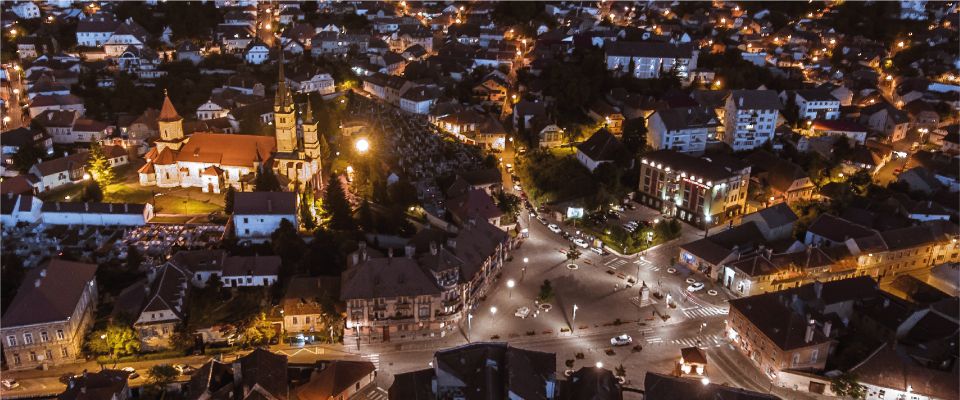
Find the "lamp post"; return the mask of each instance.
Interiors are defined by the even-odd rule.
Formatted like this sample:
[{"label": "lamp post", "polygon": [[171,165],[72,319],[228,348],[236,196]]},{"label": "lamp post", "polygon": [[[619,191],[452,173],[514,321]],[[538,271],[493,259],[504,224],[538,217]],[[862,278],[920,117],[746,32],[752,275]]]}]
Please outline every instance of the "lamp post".
[{"label": "lamp post", "polygon": [[575,325],[576,313],[578,309],[578,307],[575,303],[573,306],[573,311],[571,323],[571,331],[572,333],[575,328]]},{"label": "lamp post", "polygon": [[525,272],[529,259],[528,257],[524,257],[523,260],[522,272],[521,276],[521,280],[523,280],[525,276]]},{"label": "lamp post", "polygon": [[512,298],[513,289],[515,286],[515,282],[513,279],[509,279],[507,282],[507,286],[510,290],[509,298],[513,299]]}]

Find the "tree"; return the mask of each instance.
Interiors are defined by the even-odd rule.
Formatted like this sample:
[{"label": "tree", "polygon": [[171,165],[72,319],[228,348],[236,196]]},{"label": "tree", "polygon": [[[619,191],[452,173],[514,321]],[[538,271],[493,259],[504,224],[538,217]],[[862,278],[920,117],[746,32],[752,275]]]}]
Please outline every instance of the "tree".
[{"label": "tree", "polygon": [[137,248],[136,246],[131,244],[127,246],[127,252],[126,265],[127,269],[132,270],[137,270],[140,266],[144,260],[143,256]]},{"label": "tree", "polygon": [[83,190],[81,196],[81,200],[87,202],[98,202],[102,201],[104,196],[101,186],[96,181],[91,179],[83,184]]},{"label": "tree", "polygon": [[245,347],[269,344],[272,339],[276,336],[276,332],[273,328],[273,325],[268,321],[267,321],[264,313],[260,313],[259,315],[251,319],[246,325],[242,332],[242,337],[241,342]]},{"label": "tree", "polygon": [[538,300],[542,303],[548,303],[553,300],[555,295],[554,290],[550,281],[551,280],[544,280],[540,288],[538,295]]},{"label": "tree", "polygon": [[505,191],[501,191],[496,194],[497,204],[498,208],[505,214],[514,215],[518,213],[520,209],[521,202],[519,197],[515,195],[507,193]]},{"label": "tree", "polygon": [[839,396],[845,396],[855,400],[861,400],[866,398],[866,388],[858,383],[856,375],[849,372],[844,372],[831,380],[831,390]]},{"label": "tree", "polygon": [[42,156],[44,155],[42,150],[32,143],[24,146],[21,146],[13,156],[12,159],[14,167],[17,171],[25,175],[34,164],[41,160]]},{"label": "tree", "polygon": [[161,387],[173,382],[180,373],[172,366],[168,364],[158,364],[153,366],[147,371],[147,375],[150,380],[151,384]]},{"label": "tree", "polygon": [[578,248],[571,244],[566,254],[568,260],[570,261],[574,261],[578,260],[581,256],[582,255]]},{"label": "tree", "polygon": [[619,366],[615,368],[615,375],[618,376],[623,377],[626,375],[626,371],[625,367],[621,364]]},{"label": "tree", "polygon": [[103,146],[98,143],[93,143],[91,146],[88,161],[88,170],[92,177],[100,187],[101,191],[105,191],[108,186],[114,182],[115,176],[107,155],[104,151]]},{"label": "tree", "polygon": [[225,213],[229,214],[233,214],[236,191],[232,185],[228,185],[228,186],[224,194]]},{"label": "tree", "polygon": [[139,338],[136,333],[131,327],[127,326],[111,324],[104,329],[91,332],[87,341],[88,347],[93,353],[104,355],[108,355],[115,360],[121,356],[132,355],[140,350],[140,343]]},{"label": "tree", "polygon": [[271,168],[265,167],[261,167],[258,171],[254,183],[254,191],[267,192],[280,191],[281,189],[280,183]]},{"label": "tree", "polygon": [[300,216],[301,223],[305,229],[310,230],[314,229],[316,225],[315,219],[314,215],[312,211],[312,201],[310,200],[311,196],[310,197],[306,191],[301,195]]},{"label": "tree", "polygon": [[340,178],[338,174],[331,174],[324,198],[323,207],[330,219],[329,224],[330,228],[338,230],[353,230],[355,226],[352,216],[352,210],[350,204],[346,198],[346,194],[342,186]]},{"label": "tree", "polygon": [[372,231],[375,225],[374,218],[369,201],[364,199],[361,204],[358,210],[358,223],[364,230],[368,231]]}]

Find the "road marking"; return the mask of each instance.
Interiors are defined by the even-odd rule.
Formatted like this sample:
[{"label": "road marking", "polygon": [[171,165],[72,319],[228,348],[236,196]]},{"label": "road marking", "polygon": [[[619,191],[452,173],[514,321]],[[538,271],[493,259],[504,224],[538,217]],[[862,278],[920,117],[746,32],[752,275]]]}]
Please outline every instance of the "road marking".
[{"label": "road marking", "polygon": [[722,315],[727,315],[729,312],[729,310],[724,308],[718,307],[698,307],[700,306],[686,309],[683,309],[683,314],[689,319],[703,318]]},{"label": "road marking", "polygon": [[660,337],[657,336],[653,337],[647,337],[646,339],[647,343],[662,343],[663,341],[664,340]]},{"label": "road marking", "polygon": [[375,365],[376,369],[380,370],[380,356],[377,352],[372,354],[365,354],[361,355],[361,357],[366,359]]}]

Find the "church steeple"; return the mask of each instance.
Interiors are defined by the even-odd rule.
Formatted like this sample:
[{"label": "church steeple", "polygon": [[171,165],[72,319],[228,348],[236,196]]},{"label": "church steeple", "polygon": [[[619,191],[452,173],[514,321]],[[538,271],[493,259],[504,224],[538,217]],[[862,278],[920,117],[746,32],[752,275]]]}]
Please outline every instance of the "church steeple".
[{"label": "church steeple", "polygon": [[293,100],[292,95],[285,81],[283,52],[281,48],[280,53],[278,79],[277,88],[275,98],[275,108],[281,108],[285,109],[293,106]]},{"label": "church steeple", "polygon": [[[174,142],[178,142],[184,138],[183,127],[183,119],[175,109],[170,99],[166,89],[163,94],[165,95],[163,104],[157,120],[161,141]],[[180,145],[170,146],[178,149]]]},{"label": "church steeple", "polygon": [[302,122],[304,125],[308,124],[312,124],[315,122],[314,117],[312,111],[312,106],[309,94],[307,96],[305,109],[304,112],[304,117],[302,118]]}]

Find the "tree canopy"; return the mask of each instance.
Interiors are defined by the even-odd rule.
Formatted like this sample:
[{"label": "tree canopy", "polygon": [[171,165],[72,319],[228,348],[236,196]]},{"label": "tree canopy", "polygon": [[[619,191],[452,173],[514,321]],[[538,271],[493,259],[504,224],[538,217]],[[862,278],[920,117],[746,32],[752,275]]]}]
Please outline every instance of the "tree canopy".
[{"label": "tree canopy", "polygon": [[329,179],[324,198],[323,204],[323,208],[329,217],[329,228],[339,230],[352,230],[355,226],[352,216],[352,210],[341,182],[340,176],[336,174],[332,174]]}]

